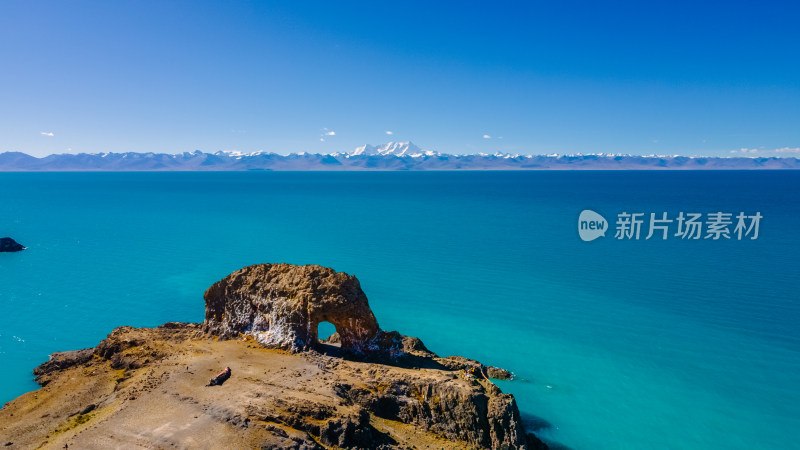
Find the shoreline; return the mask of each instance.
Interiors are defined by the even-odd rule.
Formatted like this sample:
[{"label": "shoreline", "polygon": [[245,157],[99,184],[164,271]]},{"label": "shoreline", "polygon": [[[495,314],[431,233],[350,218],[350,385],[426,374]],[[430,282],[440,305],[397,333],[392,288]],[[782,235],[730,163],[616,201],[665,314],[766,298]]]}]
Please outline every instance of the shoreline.
[{"label": "shoreline", "polygon": [[[155,328],[118,327],[94,348],[55,353],[33,371],[41,388],[18,397],[0,409],[0,424],[8,448],[67,448],[104,448],[118,446],[207,446],[232,448],[408,448],[481,448],[546,449],[547,445],[525,430],[514,396],[502,392],[488,377],[511,380],[511,372],[458,356],[440,357],[428,350],[419,339],[380,329],[356,277],[316,265],[260,264],[238,270],[214,284],[205,292],[206,318],[202,324],[170,322]],[[317,324],[323,320],[333,323],[337,332],[323,342],[317,338]]]},{"label": "shoreline", "polygon": [[[531,434],[525,436],[514,399],[483,377],[466,375],[457,370],[419,367],[408,368],[343,358],[332,345],[323,345],[323,351],[292,352],[261,347],[252,337],[228,340],[204,336],[201,324],[168,323],[156,328],[117,327],[97,348],[57,353],[34,371],[42,387],[10,401],[0,411],[0,425],[8,448],[40,447],[45,448],[96,448],[119,446],[209,445],[234,447],[315,448],[345,447],[400,448],[412,444],[417,448],[500,448],[498,437],[518,436],[518,444],[504,443],[509,448],[548,448]],[[233,375],[220,386],[208,387],[208,380],[227,365]]]}]

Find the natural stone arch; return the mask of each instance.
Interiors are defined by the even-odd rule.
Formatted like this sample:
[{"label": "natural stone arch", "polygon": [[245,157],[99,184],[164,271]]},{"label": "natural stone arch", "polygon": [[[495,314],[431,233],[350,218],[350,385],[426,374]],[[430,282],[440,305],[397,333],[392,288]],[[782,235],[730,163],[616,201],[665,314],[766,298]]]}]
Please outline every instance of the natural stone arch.
[{"label": "natural stone arch", "polygon": [[262,264],[243,268],[233,273],[211,286],[205,293],[206,309],[204,328],[207,333],[233,339],[241,334],[251,335],[263,345],[295,351],[305,350],[317,345],[317,328],[319,323],[325,321],[334,324],[343,349],[362,349],[381,331],[357,279],[353,276],[317,265],[299,266],[284,264]]},{"label": "natural stone arch", "polygon": [[334,339],[335,342],[338,342],[338,335],[336,331],[335,327],[332,323],[325,321],[320,321],[317,325],[317,339],[321,342],[325,342],[330,339]]}]

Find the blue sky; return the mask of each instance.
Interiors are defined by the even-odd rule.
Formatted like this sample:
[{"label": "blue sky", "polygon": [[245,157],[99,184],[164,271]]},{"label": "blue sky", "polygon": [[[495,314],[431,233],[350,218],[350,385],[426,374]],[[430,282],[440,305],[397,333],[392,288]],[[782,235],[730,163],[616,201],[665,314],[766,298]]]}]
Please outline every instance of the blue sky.
[{"label": "blue sky", "polygon": [[0,1],[0,151],[21,151],[38,156],[54,153],[150,151],[171,153],[220,150],[328,153],[393,140],[412,140],[421,147],[449,153],[504,152],[531,154],[604,152],[646,154],[800,156],[800,7],[793,2],[582,2],[578,1],[538,2],[337,2],[21,1]]}]

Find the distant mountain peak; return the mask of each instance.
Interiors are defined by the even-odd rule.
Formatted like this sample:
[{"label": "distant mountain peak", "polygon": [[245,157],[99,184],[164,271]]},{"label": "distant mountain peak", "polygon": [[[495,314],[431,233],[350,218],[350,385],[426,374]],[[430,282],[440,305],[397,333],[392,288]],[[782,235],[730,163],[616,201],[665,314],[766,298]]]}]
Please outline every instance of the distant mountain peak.
[{"label": "distant mountain peak", "polygon": [[390,142],[377,146],[368,144],[358,147],[352,152],[347,154],[352,156],[365,155],[398,156],[398,157],[409,156],[413,157],[426,156],[433,156],[439,153],[429,150],[424,150],[416,145],[412,141],[407,142]]},{"label": "distant mountain peak", "polygon": [[0,172],[7,171],[148,171],[153,170],[188,171],[215,170],[219,171],[278,170],[304,171],[309,170],[545,170],[549,169],[652,170],[674,169],[685,170],[800,169],[800,159],[789,157],[707,157],[619,155],[615,154],[525,155],[506,153],[453,155],[422,149],[411,142],[391,142],[381,145],[364,145],[349,153],[320,154],[303,152],[286,155],[263,152],[218,151],[213,154],[197,151],[174,154],[147,152],[56,154],[38,158],[19,152],[0,153]]}]

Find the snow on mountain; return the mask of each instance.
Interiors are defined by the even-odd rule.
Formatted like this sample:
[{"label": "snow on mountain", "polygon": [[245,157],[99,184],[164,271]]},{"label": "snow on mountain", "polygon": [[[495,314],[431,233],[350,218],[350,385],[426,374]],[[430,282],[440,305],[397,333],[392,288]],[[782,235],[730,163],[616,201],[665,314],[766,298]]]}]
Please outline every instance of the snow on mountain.
[{"label": "snow on mountain", "polygon": [[524,155],[506,153],[454,155],[424,150],[410,142],[391,142],[381,145],[365,145],[347,153],[320,154],[303,152],[286,155],[263,152],[218,151],[212,154],[198,150],[176,154],[127,152],[123,153],[75,154],[55,154],[40,158],[17,152],[0,153],[0,171],[254,171],[290,171],[432,170],[671,170],[791,169],[800,170],[800,159],[788,157],[698,157],[650,155],[646,156],[610,154]]},{"label": "snow on mountain", "polygon": [[437,152],[422,149],[409,141],[410,142],[391,142],[378,146],[368,144],[357,148],[347,155],[353,156],[366,155],[377,155],[386,156],[388,155],[401,157],[406,156],[416,157],[427,156],[438,156]]},{"label": "snow on mountain", "polygon": [[[215,151],[214,155],[221,156],[244,157],[258,156],[269,153],[261,151],[256,151],[247,153],[247,152],[223,150],[220,150],[216,152]],[[196,152],[200,152],[197,149]]]}]

